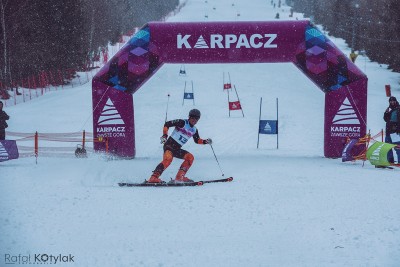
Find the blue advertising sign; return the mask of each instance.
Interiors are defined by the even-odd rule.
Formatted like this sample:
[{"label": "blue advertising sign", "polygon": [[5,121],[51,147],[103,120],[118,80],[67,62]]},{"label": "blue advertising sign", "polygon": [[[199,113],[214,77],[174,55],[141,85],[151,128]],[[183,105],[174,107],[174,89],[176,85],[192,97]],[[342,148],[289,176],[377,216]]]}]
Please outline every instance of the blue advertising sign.
[{"label": "blue advertising sign", "polygon": [[259,127],[259,133],[262,134],[278,134],[278,121],[276,120],[260,120]]}]

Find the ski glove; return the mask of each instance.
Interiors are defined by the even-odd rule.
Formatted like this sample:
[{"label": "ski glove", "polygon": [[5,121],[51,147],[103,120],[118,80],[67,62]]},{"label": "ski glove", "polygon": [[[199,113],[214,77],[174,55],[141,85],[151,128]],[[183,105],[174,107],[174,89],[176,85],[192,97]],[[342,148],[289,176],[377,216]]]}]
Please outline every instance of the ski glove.
[{"label": "ski glove", "polygon": [[211,146],[212,142],[212,140],[213,139],[209,138],[205,140],[204,139],[204,144],[210,144]]},{"label": "ski glove", "polygon": [[165,134],[161,137],[160,138],[160,142],[161,144],[165,144],[166,140],[167,141],[168,136],[169,135]]}]

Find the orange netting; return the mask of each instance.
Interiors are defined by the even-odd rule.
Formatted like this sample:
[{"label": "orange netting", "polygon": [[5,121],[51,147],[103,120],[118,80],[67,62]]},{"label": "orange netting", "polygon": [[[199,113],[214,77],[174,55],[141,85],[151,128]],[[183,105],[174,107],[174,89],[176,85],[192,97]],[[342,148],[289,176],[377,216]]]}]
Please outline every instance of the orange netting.
[{"label": "orange netting", "polygon": [[[383,141],[383,131],[382,129],[379,133],[373,136],[369,133],[363,137],[361,137],[355,145],[356,146],[365,146],[365,147],[358,155],[354,155],[353,158],[355,160],[361,160],[365,161],[367,159],[366,156],[367,151],[369,147],[369,145],[371,141],[374,142],[379,140],[376,140],[380,137],[381,137],[381,141]],[[351,140],[349,139],[351,138],[347,137],[347,143]]]},{"label": "orange netting", "polygon": [[94,153],[93,144],[95,142],[105,143],[106,153],[108,152],[108,140],[105,138],[93,138],[93,133],[84,131],[80,132],[62,133],[24,133],[7,131],[6,134],[8,140],[14,140],[16,141],[20,157],[38,157],[40,151],[40,156],[51,157],[66,157],[75,156],[75,152],[78,147],[85,149],[87,152]]},{"label": "orange netting", "polygon": [[[357,155],[353,155],[353,160],[361,160],[366,161],[367,159],[366,154],[368,149],[370,145],[370,143],[379,142],[384,142],[384,133],[383,128],[380,132],[373,136],[369,133],[363,137],[359,139],[355,145],[356,146],[365,146],[365,148]],[[347,137],[346,144],[352,140],[348,137]],[[391,164],[391,165],[399,167],[400,165],[400,164]],[[400,148],[400,144],[395,147]]]}]

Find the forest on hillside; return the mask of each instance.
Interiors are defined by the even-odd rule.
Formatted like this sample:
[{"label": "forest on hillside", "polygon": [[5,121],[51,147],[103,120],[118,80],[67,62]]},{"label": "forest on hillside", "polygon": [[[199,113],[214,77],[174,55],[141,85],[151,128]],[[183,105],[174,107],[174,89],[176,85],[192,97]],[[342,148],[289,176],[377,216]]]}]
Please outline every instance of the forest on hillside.
[{"label": "forest on hillside", "polygon": [[[160,20],[179,5],[179,0],[43,0],[0,0],[0,91],[5,92],[5,89],[21,86],[20,82],[26,80],[39,83],[37,79],[33,81],[29,77],[40,77],[40,73],[53,70],[63,73],[67,70],[81,70],[87,68],[90,62],[98,55],[101,48],[117,42],[121,35],[131,31],[136,27],[140,27],[148,21]],[[387,64],[390,69],[400,72],[400,5],[397,0],[286,0],[286,4],[293,7],[294,11],[304,13],[313,23],[323,25],[324,29],[331,35],[345,39],[351,48],[357,53],[365,53],[370,59],[379,63]]]},{"label": "forest on hillside", "polygon": [[67,0],[0,0],[0,90],[18,86],[17,82],[44,71],[53,70],[78,70],[86,67],[88,63],[98,51],[100,47],[105,47],[109,43],[116,43],[122,34],[132,31],[136,27],[140,27],[147,22],[161,19],[178,6],[180,0]]},{"label": "forest on hillside", "polygon": [[287,4],[293,7],[294,11],[303,13],[308,17],[316,24],[323,25],[324,29],[331,35],[345,39],[351,48],[357,53],[366,53],[371,60],[383,64],[387,64],[389,68],[400,73],[400,4],[399,0],[286,0]]}]

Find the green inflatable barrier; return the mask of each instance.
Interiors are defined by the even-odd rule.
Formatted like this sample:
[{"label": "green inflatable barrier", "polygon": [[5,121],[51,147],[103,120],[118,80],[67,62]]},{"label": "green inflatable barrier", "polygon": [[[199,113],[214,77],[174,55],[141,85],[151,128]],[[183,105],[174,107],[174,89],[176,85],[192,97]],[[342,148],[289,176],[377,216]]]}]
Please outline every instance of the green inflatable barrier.
[{"label": "green inflatable barrier", "polygon": [[387,158],[387,155],[390,150],[396,146],[396,145],[380,142],[375,142],[372,146],[368,148],[366,156],[372,165],[384,166],[388,166],[392,165],[388,162]]}]

